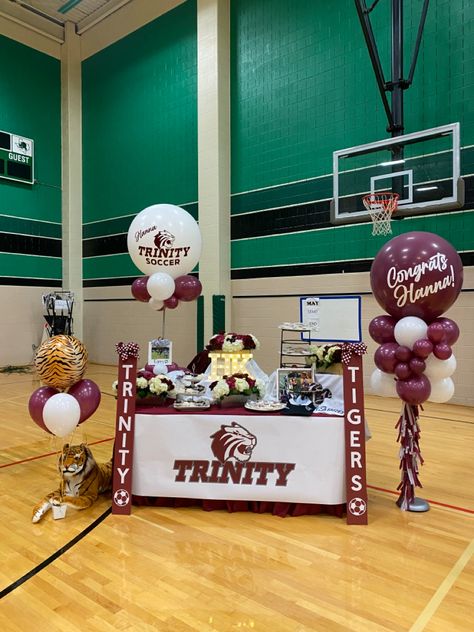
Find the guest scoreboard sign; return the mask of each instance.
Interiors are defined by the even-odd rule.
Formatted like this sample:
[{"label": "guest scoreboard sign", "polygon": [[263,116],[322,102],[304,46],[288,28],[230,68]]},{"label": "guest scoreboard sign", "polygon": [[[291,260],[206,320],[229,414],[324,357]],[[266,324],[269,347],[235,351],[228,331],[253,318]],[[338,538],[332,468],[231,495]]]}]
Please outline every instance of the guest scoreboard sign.
[{"label": "guest scoreboard sign", "polygon": [[33,184],[34,180],[34,141],[28,138],[4,131],[0,131],[0,178],[11,180],[28,184]]}]

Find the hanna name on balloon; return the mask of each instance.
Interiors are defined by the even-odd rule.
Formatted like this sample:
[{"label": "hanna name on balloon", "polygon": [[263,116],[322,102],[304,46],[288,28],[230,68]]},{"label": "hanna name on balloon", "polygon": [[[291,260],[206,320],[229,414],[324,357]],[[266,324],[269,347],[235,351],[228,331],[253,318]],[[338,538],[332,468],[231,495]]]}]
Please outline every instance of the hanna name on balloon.
[{"label": "hanna name on balloon", "polygon": [[[393,295],[396,301],[397,307],[402,307],[408,303],[415,303],[420,299],[426,297],[431,294],[435,294],[444,289],[455,284],[455,275],[453,265],[449,266],[450,272],[443,278],[432,283],[415,289],[415,282],[419,281],[425,271],[442,270],[447,268],[446,259],[443,255],[435,256],[440,261],[444,262],[437,265],[431,261],[432,257],[428,263],[424,262],[412,268],[398,270],[394,267],[390,268],[387,275],[387,285],[393,289]],[[415,279],[407,286],[403,283],[411,278]]]}]

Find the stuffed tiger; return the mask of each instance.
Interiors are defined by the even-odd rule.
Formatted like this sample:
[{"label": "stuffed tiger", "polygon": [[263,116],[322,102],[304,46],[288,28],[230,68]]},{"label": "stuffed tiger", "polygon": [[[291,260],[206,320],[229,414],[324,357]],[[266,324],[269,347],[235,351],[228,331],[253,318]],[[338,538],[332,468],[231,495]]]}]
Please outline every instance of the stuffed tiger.
[{"label": "stuffed tiger", "polygon": [[[85,509],[91,506],[97,499],[100,493],[110,490],[112,486],[112,460],[104,464],[98,464],[95,460],[90,449],[84,444],[73,446],[65,444],[58,462],[58,468],[62,478],[63,487],[62,502],[76,509]],[[59,505],[61,501],[61,493],[59,489],[48,495],[33,508],[32,523],[38,522],[51,509],[52,505]]]}]

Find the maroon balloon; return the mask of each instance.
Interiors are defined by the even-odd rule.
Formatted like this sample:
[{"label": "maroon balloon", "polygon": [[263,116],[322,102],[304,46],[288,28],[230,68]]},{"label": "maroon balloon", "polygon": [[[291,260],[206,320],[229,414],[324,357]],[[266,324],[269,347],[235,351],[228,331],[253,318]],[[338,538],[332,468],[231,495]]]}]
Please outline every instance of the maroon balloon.
[{"label": "maroon balloon", "polygon": [[455,301],[461,289],[463,280],[463,267],[459,255],[449,242],[435,234],[427,232],[413,231],[395,237],[385,244],[375,257],[371,268],[370,277],[372,290],[377,301],[388,313],[398,319],[407,316],[416,316],[429,321],[444,313]]},{"label": "maroon balloon", "polygon": [[398,362],[398,363],[395,367],[394,373],[400,380],[404,380],[410,377],[412,373],[410,369],[409,364],[405,362]]},{"label": "maroon balloon", "polygon": [[433,352],[436,358],[440,359],[441,360],[446,360],[451,357],[452,353],[452,351],[451,346],[444,342],[438,343],[440,344],[435,345]]},{"label": "maroon balloon", "polygon": [[425,371],[426,367],[426,364],[423,359],[415,357],[409,361],[409,367],[413,374],[417,375],[421,375]]},{"label": "maroon balloon", "polygon": [[84,379],[79,381],[69,388],[68,394],[74,396],[79,403],[81,412],[79,422],[80,424],[87,420],[97,409],[101,400],[101,393],[97,384],[89,379]]},{"label": "maroon balloon", "polygon": [[427,400],[431,393],[431,384],[427,377],[423,375],[413,376],[406,380],[398,380],[396,383],[396,389],[399,396],[403,401],[411,405],[417,405],[421,404]]},{"label": "maroon balloon", "polygon": [[131,289],[132,294],[136,300],[143,302],[148,302],[151,297],[147,289],[147,282],[150,277],[146,276],[144,277],[140,277],[134,280],[132,284]]},{"label": "maroon balloon", "polygon": [[43,419],[43,410],[46,403],[52,396],[61,392],[49,386],[43,386],[32,393],[29,400],[28,407],[29,413],[33,421],[42,429],[51,434],[54,434],[45,426]]},{"label": "maroon balloon", "polygon": [[435,320],[433,324],[436,323],[441,323],[444,329],[446,336],[446,342],[451,346],[455,344],[459,338],[460,332],[459,328],[455,321],[448,318],[442,317]]},{"label": "maroon balloon", "polygon": [[433,345],[431,341],[427,339],[420,339],[415,342],[413,346],[413,353],[418,357],[422,359],[426,359],[433,351]]},{"label": "maroon balloon", "polygon": [[178,307],[179,303],[179,299],[173,294],[172,296],[165,300],[164,301],[164,306],[169,309],[174,309]]},{"label": "maroon balloon", "polygon": [[396,324],[396,319],[388,315],[380,315],[373,318],[369,325],[369,333],[373,340],[381,344],[388,342],[394,342],[394,328]]},{"label": "maroon balloon", "polygon": [[175,279],[175,290],[174,295],[177,299],[188,302],[197,298],[202,293],[202,286],[200,280],[191,275],[185,275]]},{"label": "maroon balloon", "polygon": [[445,339],[446,335],[445,329],[441,323],[435,321],[428,326],[427,332],[427,336],[429,340],[435,344],[439,343]]},{"label": "maroon balloon", "polygon": [[395,357],[400,361],[403,362],[407,362],[411,359],[412,355],[412,352],[409,347],[404,346],[400,346],[396,349],[395,353]]},{"label": "maroon balloon", "polygon": [[374,355],[374,361],[377,367],[382,371],[388,373],[393,373],[398,362],[395,355],[396,349],[400,346],[396,343],[386,343],[380,346],[379,346]]}]

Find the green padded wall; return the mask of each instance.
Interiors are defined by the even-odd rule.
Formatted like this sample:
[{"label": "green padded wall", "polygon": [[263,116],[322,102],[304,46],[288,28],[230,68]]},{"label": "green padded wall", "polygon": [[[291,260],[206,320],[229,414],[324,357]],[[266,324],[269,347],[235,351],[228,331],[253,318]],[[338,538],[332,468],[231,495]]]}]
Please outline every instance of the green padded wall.
[{"label": "green padded wall", "polygon": [[[331,226],[329,219],[329,201],[332,197],[332,153],[336,150],[388,137],[386,119],[353,0],[330,2],[323,0],[232,0],[231,9],[232,210],[232,265],[234,278],[364,270],[384,240],[370,240],[371,230],[367,225]],[[451,2],[431,0],[413,86],[405,94],[405,131],[409,132],[458,121],[461,125],[462,169],[468,191],[464,211],[405,219],[395,224],[394,233],[416,229],[436,231],[466,251],[474,251],[474,240],[455,231],[472,228],[474,201],[473,184],[470,178],[474,161],[474,74],[474,0]],[[390,80],[390,2],[380,2],[370,14],[386,76]],[[422,3],[405,1],[405,76],[408,72]],[[464,257],[465,263],[473,265],[472,253]],[[345,265],[362,259],[366,260],[363,265]],[[343,262],[332,267],[329,262]]]},{"label": "green padded wall", "polygon": [[121,279],[141,274],[131,262],[126,252],[125,234],[132,219],[143,208],[156,203],[178,204],[197,216],[197,82],[196,1],[190,0],[83,62],[83,100],[84,248],[84,277],[87,284],[101,283],[96,279]]},{"label": "green padded wall", "polygon": [[3,61],[0,73],[0,129],[33,139],[35,144],[35,184],[28,185],[0,179],[0,283],[18,285],[61,285],[61,119],[60,102],[60,64],[58,60],[3,36],[0,36],[0,57]]}]

